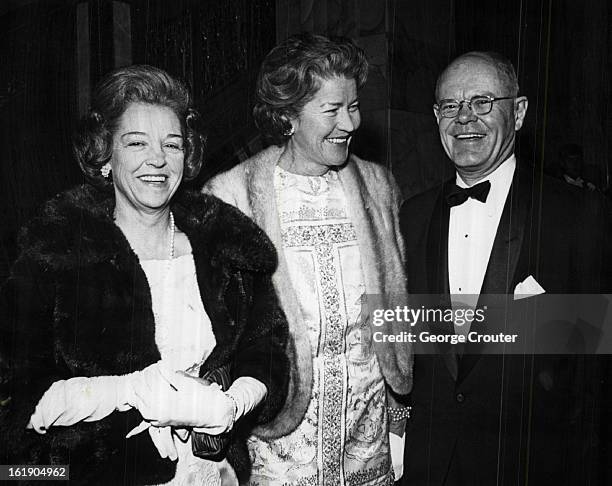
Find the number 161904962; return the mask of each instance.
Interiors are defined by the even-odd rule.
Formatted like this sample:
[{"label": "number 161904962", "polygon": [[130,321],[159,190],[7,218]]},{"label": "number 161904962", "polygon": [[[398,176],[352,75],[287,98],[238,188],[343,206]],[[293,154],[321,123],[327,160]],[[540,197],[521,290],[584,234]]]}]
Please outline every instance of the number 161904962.
[{"label": "number 161904962", "polygon": [[69,466],[65,465],[0,465],[0,480],[69,480]]}]

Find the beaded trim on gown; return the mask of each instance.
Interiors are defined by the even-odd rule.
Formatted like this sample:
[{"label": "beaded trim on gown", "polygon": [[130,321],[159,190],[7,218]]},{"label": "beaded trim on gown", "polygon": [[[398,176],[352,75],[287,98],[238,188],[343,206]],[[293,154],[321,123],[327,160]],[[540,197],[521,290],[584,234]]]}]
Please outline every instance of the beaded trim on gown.
[{"label": "beaded trim on gown", "polygon": [[295,289],[311,346],[313,359],[313,387],[311,399],[304,419],[295,432],[268,443],[251,436],[248,443],[253,464],[253,471],[249,484],[253,486],[282,485],[377,486],[393,484],[388,442],[385,385],[372,342],[371,331],[362,318],[361,302],[365,289],[358,241],[346,204],[345,194],[336,172],[332,170],[323,176],[307,176],[292,174],[277,166],[274,178],[284,254],[288,264],[291,281]]}]

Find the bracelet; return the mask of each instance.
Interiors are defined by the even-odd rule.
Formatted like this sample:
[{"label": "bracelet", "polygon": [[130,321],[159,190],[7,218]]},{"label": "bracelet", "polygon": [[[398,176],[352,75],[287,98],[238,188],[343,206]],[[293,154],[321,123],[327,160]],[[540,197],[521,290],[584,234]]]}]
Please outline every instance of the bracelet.
[{"label": "bracelet", "polygon": [[391,407],[387,407],[389,418],[391,422],[399,422],[405,419],[409,419],[411,414],[412,406],[406,406],[404,407],[397,407],[399,408]]},{"label": "bracelet", "polygon": [[236,418],[238,411],[238,404],[236,400],[230,393],[226,392],[223,393],[231,400],[233,406],[232,407],[232,414],[230,422],[227,430],[231,430],[235,424]]}]

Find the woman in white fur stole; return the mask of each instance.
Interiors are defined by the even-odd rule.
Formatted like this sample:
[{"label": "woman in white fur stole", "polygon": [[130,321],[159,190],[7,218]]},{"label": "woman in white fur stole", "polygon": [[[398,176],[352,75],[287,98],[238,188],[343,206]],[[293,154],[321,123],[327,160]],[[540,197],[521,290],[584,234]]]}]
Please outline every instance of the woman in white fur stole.
[{"label": "woman in white fur stole", "polygon": [[395,441],[400,442],[407,410],[393,401],[392,394],[406,395],[411,387],[412,357],[409,343],[375,343],[363,303],[365,294],[377,294],[386,308],[406,303],[402,248],[398,224],[399,191],[388,170],[349,153],[350,142],[360,123],[358,92],[366,81],[368,65],[363,51],[347,39],[333,39],[307,34],[291,38],[271,51],[264,60],[257,83],[257,102],[254,112],[256,124],[273,145],[234,168],[211,179],[204,189],[242,210],[264,229],[279,253],[279,266],[272,279],[290,325],[291,341],[289,349],[292,367],[289,396],[284,409],[263,432],[247,441],[254,466],[250,484],[295,484],[380,485],[393,483],[392,455],[401,454]]}]

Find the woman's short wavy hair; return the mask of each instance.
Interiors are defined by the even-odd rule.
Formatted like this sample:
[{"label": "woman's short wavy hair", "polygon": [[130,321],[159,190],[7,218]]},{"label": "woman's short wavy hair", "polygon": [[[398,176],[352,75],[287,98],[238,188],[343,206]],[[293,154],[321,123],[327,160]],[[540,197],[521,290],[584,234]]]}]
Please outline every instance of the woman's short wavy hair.
[{"label": "woman's short wavy hair", "polygon": [[290,136],[288,132],[291,128],[290,119],[298,116],[305,104],[311,100],[320,88],[321,80],[336,77],[343,77],[356,80],[358,91],[365,84],[368,72],[368,64],[364,51],[347,38],[340,37],[332,38],[307,33],[293,36],[272,49],[263,61],[256,84],[256,102],[253,112],[255,123],[264,136],[276,145],[283,145]]},{"label": "woman's short wavy hair", "polygon": [[73,152],[83,173],[93,183],[102,187],[109,187],[112,181],[103,177],[100,170],[111,158],[113,146],[113,136],[118,127],[121,116],[132,103],[142,103],[167,107],[175,113],[180,122],[184,141],[184,180],[194,179],[199,173],[203,160],[205,138],[199,129],[199,115],[193,107],[191,95],[184,84],[159,68],[147,65],[133,65],[112,71],[99,82],[94,90],[89,111],[81,120],[73,141]]}]

